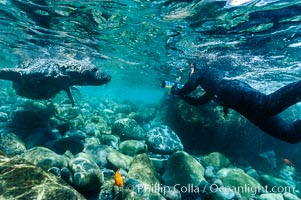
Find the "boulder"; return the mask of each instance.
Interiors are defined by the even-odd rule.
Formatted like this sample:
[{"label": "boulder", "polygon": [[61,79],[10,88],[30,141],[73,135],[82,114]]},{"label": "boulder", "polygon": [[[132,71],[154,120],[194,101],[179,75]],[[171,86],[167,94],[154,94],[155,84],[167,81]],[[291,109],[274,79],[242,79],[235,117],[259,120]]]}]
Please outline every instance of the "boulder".
[{"label": "boulder", "polygon": [[163,174],[162,178],[164,182],[168,185],[173,186],[177,184],[179,184],[183,186],[187,186],[189,184],[195,186],[195,187],[200,185],[199,184],[204,180],[204,169],[202,165],[195,159],[190,155],[187,153],[183,151],[179,151],[171,155],[167,162],[166,168]]},{"label": "boulder", "polygon": [[153,166],[151,161],[146,154],[139,154],[141,155],[137,155],[131,163],[130,166],[129,171],[127,175],[127,178],[135,179],[145,185],[145,187],[152,187],[157,184],[159,185],[160,183],[157,176],[157,173],[154,167]]},{"label": "boulder", "polygon": [[226,187],[233,188],[236,192],[240,193],[243,199],[247,199],[251,198],[254,194],[259,192],[262,188],[262,186],[253,178],[240,169],[224,168],[217,172],[217,177],[222,180],[224,186]]},{"label": "boulder", "polygon": [[71,160],[69,165],[70,165],[71,172],[73,173],[73,186],[80,191],[85,191],[83,192],[91,191],[95,191],[100,189],[100,187],[104,180],[104,177],[102,172],[95,162],[86,154],[84,153],[79,153],[72,159]]},{"label": "boulder", "polygon": [[0,155],[0,180],[1,184],[0,191],[0,199],[73,199],[82,200],[86,199],[83,196],[62,180],[58,178],[54,175],[45,171],[40,168],[28,163],[24,160],[16,157],[8,158]]},{"label": "boulder", "polygon": [[143,140],[147,137],[146,133],[138,123],[133,119],[127,118],[122,118],[124,119],[119,119],[114,122],[112,129],[112,134],[114,134],[119,135],[122,140],[132,140],[130,139],[137,140]]},{"label": "boulder", "polygon": [[25,160],[46,170],[47,170],[52,167],[56,167],[61,168],[66,167],[68,166],[69,158],[65,157],[66,156],[59,155],[49,149],[48,149],[44,147],[35,147],[31,149],[30,149],[25,153],[22,156]]},{"label": "boulder", "polygon": [[227,157],[222,154],[218,152],[213,152],[208,155],[204,157],[203,156],[202,162],[203,166],[207,167],[208,166],[212,166],[218,169],[226,168],[226,167],[230,165],[230,161]]},{"label": "boulder", "polygon": [[118,169],[120,168],[125,169],[129,169],[130,163],[132,162],[133,158],[129,156],[123,154],[115,150],[114,150],[108,154],[107,158],[108,164],[110,164],[113,168]]},{"label": "boulder", "polygon": [[150,150],[151,151],[155,153],[164,154],[171,154],[177,151],[179,151],[183,150],[183,146],[179,138],[176,133],[172,131],[172,129],[165,125],[163,125],[153,128],[147,132],[147,144]]},{"label": "boulder", "polygon": [[94,136],[99,137],[103,134],[111,134],[111,129],[109,125],[107,123],[102,117],[98,116],[89,116],[88,120],[86,122],[85,128],[88,129],[88,128],[93,130],[94,134]]},{"label": "boulder", "polygon": [[147,146],[144,141],[130,140],[125,140],[127,141],[123,141],[119,146],[119,148],[120,152],[130,156],[135,156],[136,154],[145,153],[147,152]]},{"label": "boulder", "polygon": [[99,139],[102,144],[110,146],[115,149],[119,149],[118,148],[120,142],[120,140],[119,136],[115,135],[106,135],[104,134],[100,136]]},{"label": "boulder", "polygon": [[92,144],[94,145],[90,145],[85,148],[85,152],[96,162],[99,167],[103,167],[107,165],[107,156],[110,155],[108,154],[114,150],[109,146],[105,145],[98,145]]}]

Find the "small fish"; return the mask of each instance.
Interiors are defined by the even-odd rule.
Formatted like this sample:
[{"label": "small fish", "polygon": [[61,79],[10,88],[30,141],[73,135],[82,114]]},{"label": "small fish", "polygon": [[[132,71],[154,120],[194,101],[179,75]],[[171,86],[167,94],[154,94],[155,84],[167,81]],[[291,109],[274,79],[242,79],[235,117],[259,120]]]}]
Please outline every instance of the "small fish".
[{"label": "small fish", "polygon": [[122,187],[124,184],[124,183],[123,179],[120,173],[120,169],[118,169],[115,173],[114,179],[115,181],[115,185],[120,186],[118,187]]},{"label": "small fish", "polygon": [[283,162],[284,164],[290,166],[290,167],[294,167],[294,165],[290,160],[286,159],[284,159]]}]

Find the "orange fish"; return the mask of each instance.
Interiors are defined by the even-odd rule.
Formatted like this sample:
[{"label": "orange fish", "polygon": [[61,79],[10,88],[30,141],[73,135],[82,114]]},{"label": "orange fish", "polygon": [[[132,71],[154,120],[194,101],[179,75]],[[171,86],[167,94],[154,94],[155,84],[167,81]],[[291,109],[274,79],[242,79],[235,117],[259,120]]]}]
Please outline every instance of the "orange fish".
[{"label": "orange fish", "polygon": [[295,165],[289,160],[287,159],[284,159],[283,162],[284,164],[292,167]]},{"label": "orange fish", "polygon": [[124,184],[124,183],[123,179],[120,173],[120,169],[118,169],[115,173],[114,179],[115,181],[115,185],[120,186],[118,187],[122,187]]}]

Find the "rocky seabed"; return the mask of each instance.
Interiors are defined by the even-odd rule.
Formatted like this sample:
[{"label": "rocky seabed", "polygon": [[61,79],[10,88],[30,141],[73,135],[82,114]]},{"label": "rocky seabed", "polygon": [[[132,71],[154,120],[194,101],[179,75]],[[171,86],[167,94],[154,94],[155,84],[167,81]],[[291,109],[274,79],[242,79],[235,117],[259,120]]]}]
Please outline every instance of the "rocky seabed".
[{"label": "rocky seabed", "polygon": [[[8,98],[3,100],[0,110],[1,131],[0,136],[0,199],[89,199],[93,200],[128,199],[165,199],[172,200],[199,199],[226,200],[230,199],[289,200],[300,199],[300,177],[295,166],[291,165],[279,164],[275,167],[271,161],[272,156],[261,156],[262,161],[253,166],[249,164],[242,164],[236,161],[231,155],[227,156],[222,152],[203,153],[190,151],[189,146],[184,146],[179,136],[170,125],[164,122],[168,112],[164,112],[167,108],[161,105],[146,105],[142,103],[136,104],[125,102],[119,103],[109,99],[90,99],[88,104],[86,99],[78,100],[77,107],[72,107],[59,98],[52,102],[43,102],[27,100],[15,97],[14,101]],[[116,185],[114,178],[115,173],[118,168],[123,180],[123,185]]]}]

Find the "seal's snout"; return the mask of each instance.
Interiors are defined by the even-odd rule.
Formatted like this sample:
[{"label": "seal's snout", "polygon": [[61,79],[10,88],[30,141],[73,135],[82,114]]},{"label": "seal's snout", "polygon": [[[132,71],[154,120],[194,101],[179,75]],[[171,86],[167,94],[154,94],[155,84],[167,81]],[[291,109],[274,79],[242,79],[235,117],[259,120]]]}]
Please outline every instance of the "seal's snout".
[{"label": "seal's snout", "polygon": [[102,72],[102,76],[105,81],[108,82],[110,81],[112,77],[110,77],[112,76],[104,72]]},{"label": "seal's snout", "polygon": [[98,70],[95,74],[95,80],[97,85],[101,85],[109,82],[111,79],[112,78],[111,75],[110,75],[107,73],[100,70]]}]

